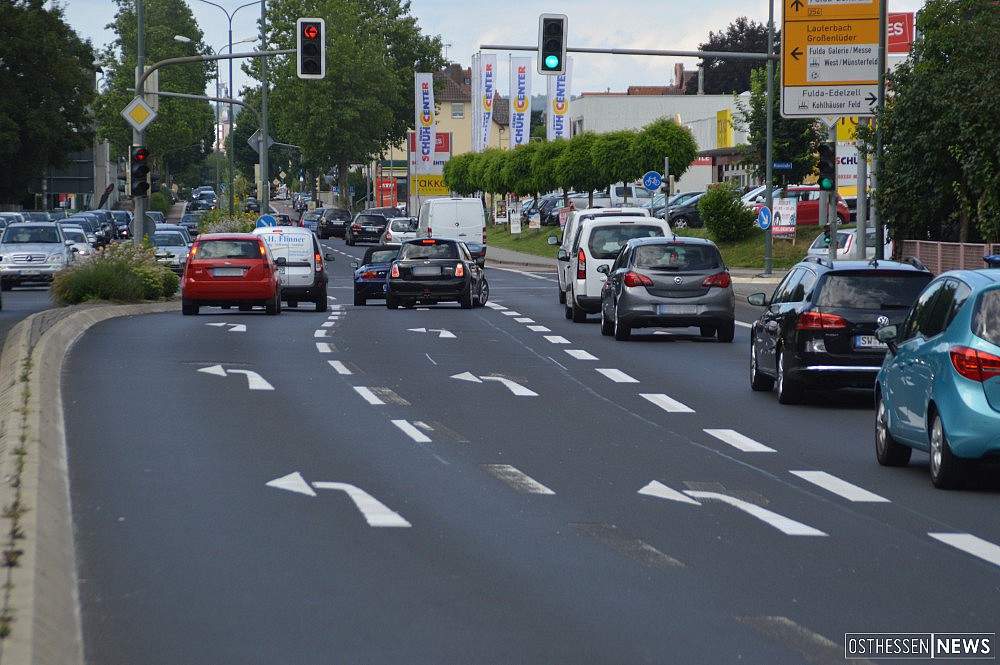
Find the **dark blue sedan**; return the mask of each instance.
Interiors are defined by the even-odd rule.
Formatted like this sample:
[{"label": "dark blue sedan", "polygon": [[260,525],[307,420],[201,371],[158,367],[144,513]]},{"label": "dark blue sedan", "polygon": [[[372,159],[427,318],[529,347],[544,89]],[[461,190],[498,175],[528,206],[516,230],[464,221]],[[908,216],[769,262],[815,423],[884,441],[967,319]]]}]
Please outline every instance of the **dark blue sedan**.
[{"label": "dark blue sedan", "polygon": [[368,299],[385,299],[386,281],[391,262],[395,259],[399,251],[399,246],[383,245],[368,247],[361,263],[353,262],[351,266],[355,268],[354,279],[354,306],[365,306]]}]

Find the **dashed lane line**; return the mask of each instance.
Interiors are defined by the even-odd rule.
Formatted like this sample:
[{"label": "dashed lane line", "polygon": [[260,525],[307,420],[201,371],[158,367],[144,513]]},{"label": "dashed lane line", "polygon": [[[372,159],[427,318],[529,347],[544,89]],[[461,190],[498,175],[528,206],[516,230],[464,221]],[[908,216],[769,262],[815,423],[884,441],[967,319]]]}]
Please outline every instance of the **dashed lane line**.
[{"label": "dashed lane line", "polygon": [[611,368],[597,368],[595,371],[601,374],[615,383],[639,383],[639,381],[633,377],[617,369]]},{"label": "dashed lane line", "polygon": [[362,386],[356,386],[352,388],[370,405],[383,405],[386,403],[373,392],[369,388]]},{"label": "dashed lane line", "polygon": [[343,362],[335,360],[330,360],[332,361],[328,361],[329,365],[340,375],[352,375],[353,373],[350,369],[345,366]]},{"label": "dashed lane line", "polygon": [[481,466],[491,474],[518,492],[533,494],[549,495],[553,495],[556,493],[515,467],[507,464],[485,464]]},{"label": "dashed lane line", "polygon": [[391,422],[414,441],[417,443],[430,443],[431,439],[424,434],[412,424],[408,420],[392,420]]},{"label": "dashed lane line", "polygon": [[321,324],[322,329],[323,328],[330,328],[334,326],[336,322],[332,321],[328,321]]},{"label": "dashed lane line", "polygon": [[520,316],[522,315],[518,312],[511,310],[506,310],[501,313],[506,316]]},{"label": "dashed lane line", "polygon": [[704,429],[703,431],[713,437],[735,448],[744,452],[776,452],[775,449],[771,448],[733,430],[729,429]]},{"label": "dashed lane line", "polygon": [[320,329],[315,331],[314,332],[314,338],[324,338],[328,336],[328,330],[324,329]]},{"label": "dashed lane line", "polygon": [[503,311],[507,309],[507,308],[503,306],[493,302],[488,301],[485,306],[496,311]]},{"label": "dashed lane line", "polygon": [[790,473],[826,490],[853,502],[875,502],[888,503],[887,499],[823,471],[798,471],[792,470]]},{"label": "dashed lane line", "polygon": [[524,324],[529,323],[534,323],[536,322],[532,319],[528,317],[520,317],[515,319],[516,322]]},{"label": "dashed lane line", "polygon": [[599,359],[598,358],[585,350],[579,349],[565,349],[565,352],[572,357],[579,360],[591,360],[595,361]]},{"label": "dashed lane line", "polygon": [[640,396],[667,412],[672,413],[694,413],[694,410],[680,402],[664,394],[640,394]]},{"label": "dashed lane line", "polygon": [[940,533],[928,532],[930,537],[1000,567],[1000,546],[968,533]]},{"label": "dashed lane line", "polygon": [[569,340],[564,337],[556,335],[545,335],[544,338],[547,341],[554,344],[569,344]]},{"label": "dashed lane line", "polygon": [[319,353],[327,354],[333,352],[333,348],[330,343],[318,342],[317,341],[316,346]]},{"label": "dashed lane line", "polygon": [[552,332],[548,327],[541,325],[528,325],[527,327],[530,331],[535,332]]}]

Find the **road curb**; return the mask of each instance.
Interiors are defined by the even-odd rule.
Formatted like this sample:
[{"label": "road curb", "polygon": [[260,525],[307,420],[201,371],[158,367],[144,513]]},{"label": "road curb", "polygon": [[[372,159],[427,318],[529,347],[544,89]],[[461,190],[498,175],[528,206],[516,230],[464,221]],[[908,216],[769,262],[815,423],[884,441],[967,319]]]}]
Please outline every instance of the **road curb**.
[{"label": "road curb", "polygon": [[91,326],[112,318],[179,310],[179,301],[131,305],[97,305],[80,309],[40,332],[36,324],[46,312],[36,313],[17,324],[9,333],[0,356],[0,472],[6,482],[0,484],[0,504],[3,508],[0,542],[5,550],[21,550],[16,567],[3,567],[2,611],[11,619],[9,635],[0,642],[0,665],[83,665],[84,661],[62,400],[61,379],[66,353]]},{"label": "road curb", "polygon": [[528,271],[529,272],[555,272],[557,269],[557,263],[548,264],[542,263],[532,263],[509,261],[503,261],[487,256],[487,267],[498,267]]}]

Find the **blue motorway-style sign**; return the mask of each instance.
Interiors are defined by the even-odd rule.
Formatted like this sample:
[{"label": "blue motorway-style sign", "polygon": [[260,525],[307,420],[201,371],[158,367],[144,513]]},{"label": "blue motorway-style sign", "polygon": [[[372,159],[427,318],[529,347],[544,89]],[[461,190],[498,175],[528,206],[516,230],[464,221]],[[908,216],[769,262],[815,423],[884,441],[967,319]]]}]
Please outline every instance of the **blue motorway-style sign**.
[{"label": "blue motorway-style sign", "polygon": [[644,188],[649,191],[657,191],[662,186],[663,180],[662,176],[658,172],[650,171],[643,175],[642,179]]},{"label": "blue motorway-style sign", "polygon": [[277,226],[277,219],[273,216],[269,214],[265,214],[260,216],[256,222],[256,228],[267,227],[272,227]]},{"label": "blue motorway-style sign", "polygon": [[767,206],[763,206],[758,213],[757,222],[758,226],[763,230],[767,230],[771,226],[772,220],[772,212]]},{"label": "blue motorway-style sign", "polygon": [[793,166],[792,162],[785,161],[783,162],[773,162],[773,169],[777,171],[788,171],[792,170]]}]

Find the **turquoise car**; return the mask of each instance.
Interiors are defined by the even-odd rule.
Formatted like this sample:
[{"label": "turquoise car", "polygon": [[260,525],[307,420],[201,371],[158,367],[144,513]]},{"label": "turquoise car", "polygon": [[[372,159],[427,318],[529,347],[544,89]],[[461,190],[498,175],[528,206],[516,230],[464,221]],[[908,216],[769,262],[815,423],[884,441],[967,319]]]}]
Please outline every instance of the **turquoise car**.
[{"label": "turquoise car", "polygon": [[878,330],[877,337],[890,348],[877,379],[876,458],[884,466],[903,466],[909,463],[913,449],[929,452],[931,480],[937,488],[956,488],[962,485],[970,465],[985,458],[1000,457],[1000,269],[949,271],[931,282],[919,296],[904,324],[884,326]]}]

